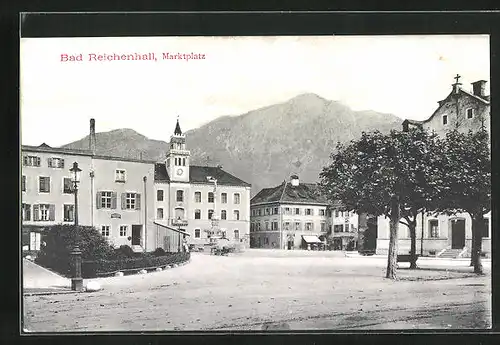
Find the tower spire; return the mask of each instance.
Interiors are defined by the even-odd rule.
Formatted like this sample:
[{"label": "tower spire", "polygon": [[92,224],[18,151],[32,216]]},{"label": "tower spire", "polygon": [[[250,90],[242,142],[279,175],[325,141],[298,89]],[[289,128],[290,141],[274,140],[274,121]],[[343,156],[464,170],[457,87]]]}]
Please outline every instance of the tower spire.
[{"label": "tower spire", "polygon": [[179,114],[177,117],[177,121],[176,126],[174,132],[175,135],[182,135],[182,133],[179,122]]}]

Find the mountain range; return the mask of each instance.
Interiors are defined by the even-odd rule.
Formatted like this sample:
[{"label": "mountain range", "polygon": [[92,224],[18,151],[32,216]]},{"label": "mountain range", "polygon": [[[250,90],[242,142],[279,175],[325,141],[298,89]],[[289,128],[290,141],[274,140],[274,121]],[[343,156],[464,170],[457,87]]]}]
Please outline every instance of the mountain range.
[{"label": "mountain range", "polygon": [[[379,130],[383,132],[401,128],[402,120],[394,115],[370,111],[355,111],[340,102],[327,100],[315,94],[303,94],[284,102],[257,109],[238,116],[222,116],[198,128],[186,132],[186,146],[191,152],[191,165],[222,165],[224,170],[252,184],[252,196],[263,188],[276,186],[293,174],[299,175],[301,181],[314,183],[318,181],[318,175],[324,165],[328,164],[332,152],[338,142],[347,142],[360,136],[363,131]],[[131,129],[117,129],[107,132],[96,133],[96,150],[98,154],[132,158],[141,158],[151,160],[164,160],[169,145],[166,141],[153,140]],[[88,149],[89,137],[61,146],[65,148]],[[173,122],[172,135],[175,126]]]}]

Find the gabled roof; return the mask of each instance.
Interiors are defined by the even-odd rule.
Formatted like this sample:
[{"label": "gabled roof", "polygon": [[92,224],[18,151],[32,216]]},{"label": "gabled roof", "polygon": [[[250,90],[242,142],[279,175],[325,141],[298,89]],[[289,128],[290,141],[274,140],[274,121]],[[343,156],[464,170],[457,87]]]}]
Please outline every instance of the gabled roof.
[{"label": "gabled roof", "polygon": [[329,203],[325,196],[321,194],[318,185],[313,183],[299,183],[299,186],[294,186],[289,182],[284,181],[281,185],[271,188],[262,189],[259,193],[252,198],[251,204],[270,203],[289,203],[312,204],[321,204],[328,205]]},{"label": "gabled roof", "polygon": [[[190,166],[189,177],[189,183],[206,184],[214,184],[208,181],[207,177],[211,176],[217,179],[217,185],[224,185],[239,186],[250,187],[250,184],[240,179],[225,171],[218,167],[202,166]],[[169,182],[170,180],[167,169],[165,163],[155,163],[155,181],[162,182]]]},{"label": "gabled roof", "polygon": [[[486,105],[490,104],[489,100],[489,96],[485,96],[485,98],[484,98],[480,97],[460,88],[459,89],[459,90],[461,94],[466,96],[471,97]],[[428,119],[421,121],[414,121],[417,123],[425,123],[430,121],[435,115],[446,101],[448,101],[453,94],[453,89],[448,95],[446,98],[441,101],[439,101],[439,105],[438,107]],[[487,100],[486,97],[488,98]]]}]

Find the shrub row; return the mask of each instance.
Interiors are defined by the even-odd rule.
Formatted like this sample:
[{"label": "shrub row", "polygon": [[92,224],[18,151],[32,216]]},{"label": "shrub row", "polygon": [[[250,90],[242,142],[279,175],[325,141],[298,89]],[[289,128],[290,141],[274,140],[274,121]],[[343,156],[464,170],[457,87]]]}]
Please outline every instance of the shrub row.
[{"label": "shrub row", "polygon": [[175,264],[187,261],[190,257],[190,253],[180,252],[182,253],[168,253],[162,256],[153,256],[147,255],[137,258],[129,258],[117,260],[90,260],[82,262],[82,278],[94,278],[101,275],[104,275],[123,270],[137,269],[159,267]]}]

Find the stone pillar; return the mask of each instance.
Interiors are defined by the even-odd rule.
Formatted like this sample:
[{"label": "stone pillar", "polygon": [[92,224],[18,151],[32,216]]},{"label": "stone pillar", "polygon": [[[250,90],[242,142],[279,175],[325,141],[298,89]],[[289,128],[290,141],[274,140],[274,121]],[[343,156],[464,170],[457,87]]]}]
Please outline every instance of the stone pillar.
[{"label": "stone pillar", "polygon": [[81,267],[82,261],[81,254],[82,254],[78,246],[76,246],[71,253],[73,273],[73,277],[71,281],[71,289],[75,291],[81,291],[83,288],[83,281],[81,271]]}]

